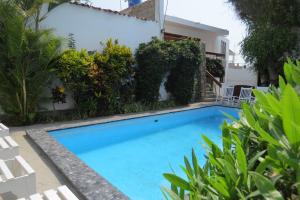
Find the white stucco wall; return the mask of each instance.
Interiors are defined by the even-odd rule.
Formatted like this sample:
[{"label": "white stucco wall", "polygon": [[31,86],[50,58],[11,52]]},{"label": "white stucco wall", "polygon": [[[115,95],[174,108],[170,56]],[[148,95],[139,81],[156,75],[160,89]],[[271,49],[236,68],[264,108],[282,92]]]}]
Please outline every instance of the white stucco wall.
[{"label": "white stucco wall", "polygon": [[154,36],[161,37],[159,23],[154,21],[146,21],[132,17],[124,16],[96,9],[68,3],[65,3],[60,5],[49,12],[46,19],[42,21],[40,27],[43,28],[49,28],[53,29],[55,34],[66,39],[70,33],[74,34],[74,38],[76,42],[76,48],[78,49],[85,48],[90,51],[103,49],[99,42],[106,42],[109,38],[118,39],[119,43],[126,45],[134,51],[140,43],[147,42]]},{"label": "white stucco wall", "polygon": [[241,68],[236,68],[228,67],[226,70],[225,84],[226,86],[241,85],[246,85],[257,86],[257,74],[252,70],[248,68],[244,68],[240,67]]},{"label": "white stucco wall", "polygon": [[178,24],[172,22],[166,21],[165,26],[165,32],[170,33],[186,36],[196,38],[200,38],[203,43],[204,43],[206,47],[206,51],[211,52],[217,53],[221,53],[221,47],[220,38],[222,38],[221,36],[216,33],[204,30],[202,30]]}]

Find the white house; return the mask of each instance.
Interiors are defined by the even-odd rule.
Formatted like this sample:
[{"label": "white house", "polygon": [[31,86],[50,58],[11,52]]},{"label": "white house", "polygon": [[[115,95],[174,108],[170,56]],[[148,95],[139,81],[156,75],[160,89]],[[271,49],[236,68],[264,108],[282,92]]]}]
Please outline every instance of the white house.
[{"label": "white house", "polygon": [[113,11],[108,9],[104,9],[85,4],[73,2],[68,3],[64,3],[56,7],[46,14],[47,17],[40,23],[40,28],[50,28],[54,30],[55,34],[67,39],[69,34],[73,34],[76,44],[77,49],[85,48],[91,51],[101,49],[100,42],[104,42],[110,38],[118,40],[120,44],[125,44],[135,50],[138,46],[141,43],[150,41],[152,37],[156,37],[164,39],[177,39],[185,37],[199,38],[205,44],[207,53],[214,55],[228,57],[228,46],[229,40],[225,37],[230,33],[226,30],[172,16],[164,16],[164,9],[163,11],[164,0],[148,0],[140,4],[121,11]]},{"label": "white house", "polygon": [[[207,25],[172,16],[164,16],[164,0],[148,0],[139,4],[120,11],[114,11],[76,2],[63,3],[54,8],[47,13],[45,18],[40,24],[40,28],[49,28],[53,29],[55,34],[63,38],[68,38],[71,33],[75,42],[75,46],[78,50],[84,48],[89,51],[102,50],[100,42],[104,42],[111,38],[116,39],[122,44],[129,46],[133,51],[142,43],[149,42],[154,36],[166,40],[176,40],[184,38],[195,38],[199,39],[205,44],[206,54],[209,57],[215,57],[222,60],[226,69],[228,68],[229,50],[229,42],[227,38],[229,31],[227,30]],[[163,88],[161,92],[162,99],[168,98]],[[44,10],[48,9],[46,5]]]},{"label": "white house", "polygon": [[226,71],[224,83],[225,86],[238,85],[244,85],[257,86],[258,81],[258,77],[256,72],[252,69],[247,64],[243,63],[239,63],[235,61],[236,54],[232,51],[230,49],[229,56],[229,63],[227,68]]},{"label": "white house", "polygon": [[144,18],[129,16],[116,11],[94,7],[86,4],[74,3],[63,3],[50,11],[40,25],[41,28],[49,28],[53,29],[56,35],[64,38],[68,38],[69,34],[72,34],[75,41],[76,48],[79,50],[83,48],[87,49],[89,51],[100,50],[101,48],[100,42],[104,42],[110,38],[118,40],[120,44],[124,44],[135,50],[140,43],[146,42],[150,41],[152,37],[160,37],[160,33],[159,22],[152,20],[148,20]]}]

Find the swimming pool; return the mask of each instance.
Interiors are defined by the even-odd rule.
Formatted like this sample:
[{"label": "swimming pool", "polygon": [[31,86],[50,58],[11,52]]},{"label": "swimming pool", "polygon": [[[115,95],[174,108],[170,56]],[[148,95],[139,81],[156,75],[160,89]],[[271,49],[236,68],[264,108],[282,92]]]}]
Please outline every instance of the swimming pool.
[{"label": "swimming pool", "polygon": [[204,134],[219,145],[221,145],[221,135],[220,126],[226,118],[224,117],[223,111],[235,117],[238,117],[238,109],[218,106],[211,106],[197,109],[132,119],[66,129],[51,131],[48,133],[55,138],[55,139],[78,157],[90,167],[100,174],[130,198],[134,200],[152,200],[162,199],[162,194],[159,186],[168,184],[164,179],[162,173],[175,171],[179,175],[184,175],[180,167],[183,163],[183,156],[191,154],[191,149],[194,148],[202,165],[205,161],[204,156],[205,152],[201,145],[201,134]]}]

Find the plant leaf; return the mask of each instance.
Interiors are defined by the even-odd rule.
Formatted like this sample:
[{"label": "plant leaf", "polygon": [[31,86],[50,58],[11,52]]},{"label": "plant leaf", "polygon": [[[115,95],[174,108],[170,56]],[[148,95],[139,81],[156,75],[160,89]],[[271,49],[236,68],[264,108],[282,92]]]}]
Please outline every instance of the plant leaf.
[{"label": "plant leaf", "polygon": [[228,187],[225,187],[227,186],[221,183],[216,180],[217,177],[210,177],[208,180],[215,190],[216,190],[225,197],[228,198],[230,197],[230,195],[228,191]]},{"label": "plant leaf", "polygon": [[265,150],[258,152],[254,157],[249,160],[248,165],[248,170],[252,170],[252,169],[257,161],[261,156],[265,154],[266,150]]},{"label": "plant leaf", "polygon": [[267,200],[284,200],[284,199],[280,193],[280,192],[276,190],[272,182],[268,179],[262,175],[258,173],[254,172],[250,172],[251,177],[252,176],[257,187],[260,192],[261,195]]},{"label": "plant leaf", "polygon": [[259,138],[265,141],[270,143],[271,144],[278,146],[280,146],[280,143],[268,133],[264,130],[262,129],[258,123],[257,121],[255,128],[255,129],[259,134],[261,138]]},{"label": "plant leaf", "polygon": [[246,157],[245,153],[240,144],[237,143],[236,146],[236,155],[237,161],[239,168],[239,169],[243,175],[244,179],[243,178],[245,185],[246,183],[248,174],[248,170]]},{"label": "plant leaf", "polygon": [[168,181],[176,186],[177,186],[185,190],[186,190],[190,191],[191,189],[190,184],[188,182],[176,175],[172,174],[171,174],[166,173],[162,175],[168,180]]},{"label": "plant leaf", "polygon": [[300,144],[300,135],[299,128],[297,128],[297,125],[300,124],[300,105],[299,98],[297,94],[290,84],[288,84],[284,92],[283,96],[281,100],[282,115],[283,125],[284,131],[289,141],[292,145],[296,145]]},{"label": "plant leaf", "polygon": [[165,197],[167,198],[167,195],[164,193],[166,193],[170,196],[172,200],[181,200],[180,197],[171,190],[165,187],[162,187],[162,191],[163,191]]}]

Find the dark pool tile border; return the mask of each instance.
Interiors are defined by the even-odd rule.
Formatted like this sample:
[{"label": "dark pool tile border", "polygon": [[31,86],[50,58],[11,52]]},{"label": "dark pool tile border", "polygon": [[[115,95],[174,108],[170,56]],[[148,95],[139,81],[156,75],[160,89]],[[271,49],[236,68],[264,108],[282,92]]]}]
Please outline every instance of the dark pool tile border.
[{"label": "dark pool tile border", "polygon": [[76,156],[61,145],[44,130],[26,130],[27,134],[32,141],[38,146],[55,165],[60,172],[81,195],[87,200],[125,200],[129,199],[126,195],[121,192],[106,180],[85,164]]},{"label": "dark pool tile border", "polygon": [[187,107],[170,109],[168,110],[154,111],[142,113],[127,114],[117,115],[117,119],[113,118],[114,116],[103,117],[94,119],[90,119],[82,121],[76,121],[73,123],[68,123],[61,125],[53,127],[48,127],[43,129],[43,130],[48,131],[55,131],[64,129],[68,129],[87,126],[102,124],[121,121],[134,119],[148,117],[159,115],[162,115],[174,113],[186,111],[199,109],[201,108],[214,107],[218,106],[222,107],[235,108],[240,109],[240,107],[238,106],[234,106],[225,104],[221,104],[213,103],[212,104],[204,105],[200,105],[196,107]]},{"label": "dark pool tile border", "polygon": [[168,110],[148,113],[142,113],[124,116],[120,116],[116,119],[112,117],[109,117],[86,121],[62,124],[63,125],[52,127],[47,127],[39,129],[35,129],[27,130],[26,132],[29,137],[46,155],[54,164],[61,173],[83,197],[87,200],[127,200],[129,198],[89,167],[75,155],[68,150],[56,141],[53,137],[49,135],[47,131],[78,127],[92,125],[101,123],[105,123],[152,116],[191,110],[207,107],[218,106],[237,108],[237,107],[219,104],[212,104],[210,105],[202,105],[195,107],[188,107]]}]

